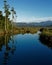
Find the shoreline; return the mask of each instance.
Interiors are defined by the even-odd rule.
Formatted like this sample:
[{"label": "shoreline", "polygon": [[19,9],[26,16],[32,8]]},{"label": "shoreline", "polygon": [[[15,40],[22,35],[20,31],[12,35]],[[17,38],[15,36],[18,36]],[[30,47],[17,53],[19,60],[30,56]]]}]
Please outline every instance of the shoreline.
[{"label": "shoreline", "polygon": [[5,31],[3,30],[0,31],[0,35],[9,34],[18,34],[22,33],[23,34],[28,33],[32,33],[33,34],[37,32],[40,28],[30,27],[17,27],[19,28],[15,28],[12,30]]}]

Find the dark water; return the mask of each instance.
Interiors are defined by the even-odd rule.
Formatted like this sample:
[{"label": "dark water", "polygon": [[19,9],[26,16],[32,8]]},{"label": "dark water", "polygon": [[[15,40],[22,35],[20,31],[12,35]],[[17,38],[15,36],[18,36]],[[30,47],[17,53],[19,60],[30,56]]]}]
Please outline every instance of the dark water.
[{"label": "dark water", "polygon": [[52,65],[52,49],[45,45],[46,44],[41,43],[40,39],[39,41],[39,37],[38,33],[34,34],[26,34],[22,35],[24,34],[19,34],[11,36],[9,35],[1,36],[0,39],[0,65]]}]

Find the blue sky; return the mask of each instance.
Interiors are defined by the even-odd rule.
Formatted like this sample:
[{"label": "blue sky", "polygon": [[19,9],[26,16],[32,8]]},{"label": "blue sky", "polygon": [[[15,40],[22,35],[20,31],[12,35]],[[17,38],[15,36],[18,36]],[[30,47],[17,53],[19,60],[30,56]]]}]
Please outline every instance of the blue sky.
[{"label": "blue sky", "polygon": [[[13,6],[15,9],[17,13],[17,17],[18,15],[17,20],[16,22],[39,22],[48,20],[52,20],[52,0],[7,0],[8,4],[10,4],[10,8],[11,7]],[[0,0],[0,10],[3,10],[3,0]]]}]

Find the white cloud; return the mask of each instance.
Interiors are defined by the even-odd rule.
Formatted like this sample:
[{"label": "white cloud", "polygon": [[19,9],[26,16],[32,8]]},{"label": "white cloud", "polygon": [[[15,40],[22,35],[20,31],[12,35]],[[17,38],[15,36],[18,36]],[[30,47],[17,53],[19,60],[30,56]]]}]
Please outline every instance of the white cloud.
[{"label": "white cloud", "polygon": [[33,22],[37,22],[48,21],[48,20],[52,21],[52,17],[47,17],[37,18],[33,16],[34,17],[17,17],[17,21],[15,22],[27,22],[25,23]]}]

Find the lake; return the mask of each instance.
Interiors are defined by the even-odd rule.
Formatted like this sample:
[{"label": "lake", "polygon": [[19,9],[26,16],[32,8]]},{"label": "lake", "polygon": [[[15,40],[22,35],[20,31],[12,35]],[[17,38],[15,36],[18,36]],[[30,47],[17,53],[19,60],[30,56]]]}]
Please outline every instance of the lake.
[{"label": "lake", "polygon": [[[0,37],[0,65],[52,65],[52,48],[49,47],[43,43],[39,40],[39,33],[33,34],[29,34],[31,33],[27,34],[20,34],[9,36],[11,35],[5,35]],[[47,43],[46,42],[46,44],[47,44]]]}]

